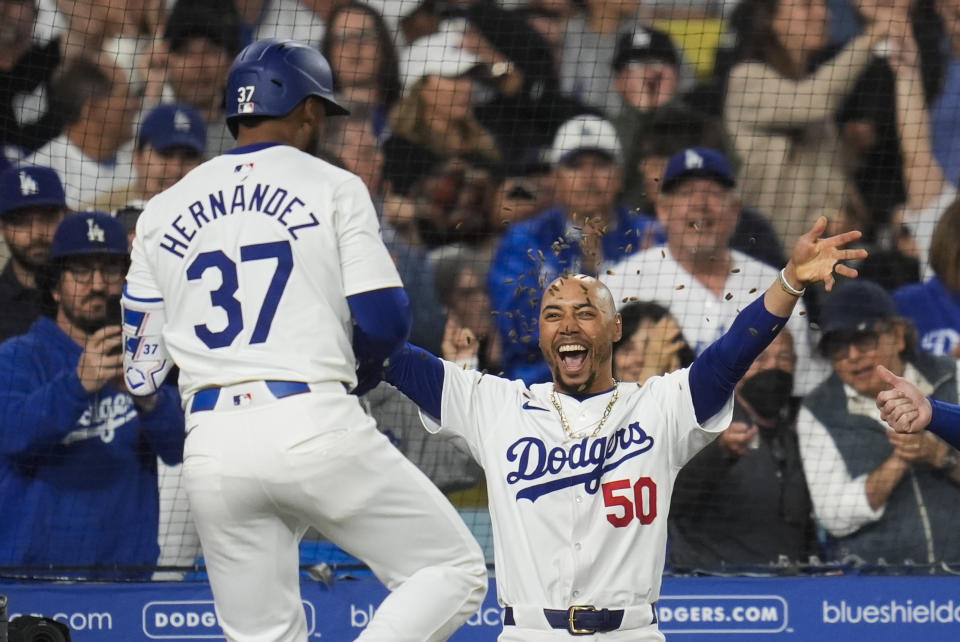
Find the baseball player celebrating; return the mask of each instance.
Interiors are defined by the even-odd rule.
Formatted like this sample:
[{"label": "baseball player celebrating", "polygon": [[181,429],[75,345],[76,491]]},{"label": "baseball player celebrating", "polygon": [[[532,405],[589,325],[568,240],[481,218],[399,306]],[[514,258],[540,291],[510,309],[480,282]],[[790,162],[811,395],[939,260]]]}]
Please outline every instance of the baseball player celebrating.
[{"label": "baseball player celebrating", "polygon": [[553,373],[553,383],[531,385],[461,369],[410,345],[390,358],[386,378],[418,403],[430,426],[452,430],[464,437],[486,473],[493,527],[499,599],[505,610],[501,641],[532,642],[567,639],[569,635],[594,634],[599,638],[618,641],[664,640],[657,627],[654,605],[659,595],[667,535],[667,518],[674,479],[686,461],[731,423],[734,385],[785,323],[807,285],[823,280],[832,289],[833,273],[856,277],[856,271],[838,261],[862,258],[867,252],[843,248],[861,235],[858,231],[821,239],[827,221],[823,217],[796,243],[791,260],[768,290],[740,313],[730,329],[685,369],[648,380],[644,385],[617,383],[612,376],[612,343],[621,336],[621,321],[608,288],[584,274],[558,278],[543,293],[539,318],[540,348]]},{"label": "baseball player celebrating", "polygon": [[242,50],[229,72],[225,115],[239,147],[202,165],[149,202],[138,222],[124,299],[125,377],[134,395],[153,392],[174,361],[180,367],[179,382],[187,416],[183,475],[202,544],[220,623],[228,639],[236,641],[305,641],[308,633],[298,580],[298,542],[310,525],[366,563],[391,592],[358,640],[418,642],[445,639],[480,607],[486,588],[486,571],[481,550],[448,500],[376,430],[355,396],[348,394],[372,364],[377,366],[406,340],[410,322],[408,302],[397,273],[380,237],[373,205],[359,178],[310,156],[327,116],[346,113],[334,100],[329,65],[317,51],[296,41],[262,40]]}]

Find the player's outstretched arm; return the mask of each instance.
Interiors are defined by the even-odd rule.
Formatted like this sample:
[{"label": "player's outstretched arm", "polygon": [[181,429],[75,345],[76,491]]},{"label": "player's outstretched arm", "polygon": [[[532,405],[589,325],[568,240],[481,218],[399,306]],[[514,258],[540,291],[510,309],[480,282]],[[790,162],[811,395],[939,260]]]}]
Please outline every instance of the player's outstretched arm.
[{"label": "player's outstretched arm", "polygon": [[902,433],[914,433],[926,429],[942,438],[953,447],[960,449],[960,406],[925,397],[915,385],[905,379],[894,374],[882,366],[877,366],[878,375],[892,387],[878,394],[877,405],[885,422],[896,431]]},{"label": "player's outstretched arm", "polygon": [[827,219],[821,216],[811,229],[798,239],[787,265],[763,295],[740,312],[727,332],[698,356],[691,367],[689,378],[691,394],[698,420],[702,423],[721,410],[750,365],[778,334],[785,324],[806,286],[823,281],[829,291],[834,283],[834,273],[856,278],[856,270],[845,265],[841,261],[866,258],[866,251],[861,249],[843,249],[846,245],[860,238],[862,233],[854,231],[827,238],[820,238],[827,226]]}]

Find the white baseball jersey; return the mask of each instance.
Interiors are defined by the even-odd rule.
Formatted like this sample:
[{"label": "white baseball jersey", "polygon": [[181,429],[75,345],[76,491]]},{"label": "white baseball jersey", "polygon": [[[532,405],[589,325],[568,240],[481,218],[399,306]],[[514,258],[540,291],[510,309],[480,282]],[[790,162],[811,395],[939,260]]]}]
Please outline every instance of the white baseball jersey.
[{"label": "white baseball jersey", "polygon": [[[732,399],[704,425],[698,425],[689,390],[687,369],[651,379],[643,388],[633,383],[618,383],[619,396],[600,432],[593,438],[569,438],[563,429],[561,418],[552,401],[553,384],[536,384],[527,389],[523,383],[465,370],[445,361],[441,408],[442,427],[462,435],[485,470],[492,522],[499,600],[505,606],[561,609],[586,604],[610,609],[649,605],[659,598],[667,537],[667,521],[674,481],[682,465],[731,423]],[[612,390],[580,401],[569,395],[555,394],[574,435],[593,433],[613,396]],[[436,424],[427,420],[428,429],[436,430]]]},{"label": "white baseball jersey", "polygon": [[[738,313],[764,292],[778,277],[777,270],[741,252],[731,250],[732,266],[722,296],[718,297],[695,278],[675,260],[667,246],[659,246],[644,250],[615,263],[604,265],[600,278],[610,290],[619,309],[631,300],[654,301],[666,306],[676,320],[691,348],[699,354],[728,330]],[[812,341],[803,302],[797,304],[798,312],[790,316],[786,326],[793,336],[798,360],[795,389],[798,394],[810,392],[829,372],[829,365],[814,355],[811,345]]]},{"label": "white baseball jersey", "polygon": [[146,301],[162,299],[167,315],[163,336],[168,352],[181,369],[180,388],[185,400],[199,389],[253,380],[340,381],[352,388],[356,383],[350,311],[345,297],[366,291],[403,285],[381,238],[374,208],[361,179],[292,147],[274,144],[245,147],[203,163],[174,186],[150,200],[138,222],[125,296]]}]

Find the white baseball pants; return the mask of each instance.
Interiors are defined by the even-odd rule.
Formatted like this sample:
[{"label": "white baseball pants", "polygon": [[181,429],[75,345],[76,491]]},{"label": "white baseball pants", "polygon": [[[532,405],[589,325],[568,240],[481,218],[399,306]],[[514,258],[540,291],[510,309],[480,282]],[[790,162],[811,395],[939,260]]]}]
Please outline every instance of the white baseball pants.
[{"label": "white baseball pants", "polygon": [[341,383],[313,385],[311,392],[275,400],[261,381],[222,388],[215,410],[188,414],[183,473],[193,513],[198,527],[219,621],[228,639],[235,642],[305,642],[308,632],[299,590],[299,542],[310,525],[353,556],[363,560],[391,591],[358,639],[364,642],[421,642],[445,639],[478,610],[486,593],[487,579],[482,550],[444,495],[378,431],[355,397],[346,394]]}]

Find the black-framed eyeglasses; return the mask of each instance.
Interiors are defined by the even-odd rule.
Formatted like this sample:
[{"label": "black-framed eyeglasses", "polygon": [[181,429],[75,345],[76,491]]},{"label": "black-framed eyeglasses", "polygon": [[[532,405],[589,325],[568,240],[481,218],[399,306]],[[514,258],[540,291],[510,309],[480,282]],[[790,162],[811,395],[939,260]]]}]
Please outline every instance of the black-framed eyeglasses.
[{"label": "black-framed eyeglasses", "polygon": [[106,261],[102,262],[98,261],[78,261],[74,262],[68,262],[63,268],[70,273],[74,280],[81,284],[85,285],[93,282],[94,271],[99,271],[105,283],[110,284],[115,284],[122,281],[126,272],[126,267],[125,263]]},{"label": "black-framed eyeglasses", "polygon": [[880,337],[892,328],[886,324],[879,324],[870,330],[856,331],[840,331],[826,335],[821,344],[821,353],[833,362],[841,361],[849,356],[851,347],[855,347],[858,353],[872,352],[878,348]]}]

